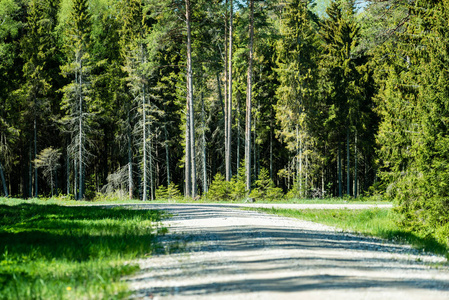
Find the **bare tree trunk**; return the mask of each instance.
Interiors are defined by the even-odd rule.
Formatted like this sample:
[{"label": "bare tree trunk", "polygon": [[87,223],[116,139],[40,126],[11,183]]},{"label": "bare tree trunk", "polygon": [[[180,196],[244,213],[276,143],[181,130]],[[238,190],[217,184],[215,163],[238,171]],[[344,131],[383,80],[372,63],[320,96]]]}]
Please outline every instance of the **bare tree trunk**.
[{"label": "bare tree trunk", "polygon": [[146,105],[145,88],[145,84],[143,84],[142,89],[142,104],[143,134],[142,146],[143,148],[143,192],[142,199],[143,201],[147,201],[147,150],[147,140],[146,119]]},{"label": "bare tree trunk", "polygon": [[228,97],[229,99],[228,90],[228,17],[229,19],[228,10],[228,0],[225,0],[225,16],[224,49],[224,133],[225,137],[224,142],[225,148],[225,152],[224,156],[225,160],[225,180],[228,181],[230,180],[229,171],[229,163],[228,159],[230,151],[228,147],[228,140],[229,136],[228,127],[228,104],[229,106]]},{"label": "bare tree trunk", "polygon": [[70,195],[70,185],[71,187],[70,178],[70,156],[67,148],[66,155],[67,155],[66,160],[66,175],[67,191],[67,195]]},{"label": "bare tree trunk", "polygon": [[[36,113],[35,111],[34,120],[34,159],[38,158],[37,157],[37,126]],[[35,191],[34,195],[37,199],[38,195],[38,169],[35,165],[34,170],[35,182]],[[35,98],[35,102],[36,104],[36,100]]]},{"label": "bare tree trunk", "polygon": [[74,194],[75,200],[78,200],[78,196],[77,181],[77,176],[78,172],[77,165],[77,161],[75,157],[74,162]]},{"label": "bare tree trunk", "polygon": [[0,177],[2,181],[3,190],[5,195],[5,197],[9,197],[8,190],[6,183],[5,177],[4,175],[3,168],[1,162],[0,163]]},{"label": "bare tree trunk", "polygon": [[133,191],[134,187],[133,182],[133,169],[132,148],[132,141],[131,122],[130,113],[128,109],[128,186],[129,192],[128,190],[130,200],[133,199]]},{"label": "bare tree trunk", "polygon": [[164,125],[165,146],[166,162],[167,181],[167,186],[171,185],[170,184],[170,167],[169,154],[168,137],[167,124],[167,120]]},{"label": "bare tree trunk", "polygon": [[52,198],[54,194],[53,187],[53,170],[50,170],[50,178],[51,188],[51,192]]},{"label": "bare tree trunk", "polygon": [[236,169],[237,175],[239,174],[240,162],[240,125],[241,127],[240,120],[240,102],[238,98],[237,99],[237,117],[236,115],[237,121],[237,138],[236,136],[237,141],[236,156]]},{"label": "bare tree trunk", "polygon": [[228,82],[228,96],[227,103],[228,101],[227,108],[226,116],[227,121],[226,125],[227,129],[226,131],[227,135],[226,144],[227,148],[226,159],[226,180],[229,181],[232,176],[231,160],[232,156],[231,146],[232,134],[232,80],[233,76],[232,71],[232,59],[233,55],[232,51],[233,45],[233,0],[230,0],[230,10],[229,33],[229,47],[228,52],[229,50],[228,69],[229,67],[228,74],[229,77]]},{"label": "bare tree trunk", "polygon": [[347,129],[347,142],[346,140],[347,146],[347,195],[350,196],[350,146],[349,135],[350,137],[349,126]]},{"label": "bare tree trunk", "polygon": [[299,150],[298,148],[299,154],[299,158],[298,156],[299,162],[299,168],[298,179],[297,179],[299,182],[300,196],[301,198],[304,197],[303,188],[303,166],[302,147],[302,138],[299,132],[299,129],[297,124],[297,139],[299,139]]},{"label": "bare tree trunk", "polygon": [[207,180],[207,169],[206,148],[206,144],[205,131],[206,127],[205,122],[205,113],[204,104],[203,93],[201,93],[201,99],[202,111],[201,115],[202,129],[202,151],[203,171],[203,195],[207,193],[208,189]]},{"label": "bare tree trunk", "polygon": [[270,112],[271,116],[270,117],[270,151],[269,155],[270,165],[270,179],[273,180],[273,133],[274,135],[273,122],[274,117],[273,114],[273,107],[271,104]]},{"label": "bare tree trunk", "polygon": [[251,124],[252,90],[252,74],[253,55],[254,27],[254,0],[249,0],[250,11],[249,34],[250,38],[249,45],[249,58],[248,67],[247,86],[246,109],[246,117],[245,140],[245,153],[246,175],[246,189],[248,193],[251,191]]},{"label": "bare tree trunk", "polygon": [[33,196],[33,183],[32,179],[33,175],[32,156],[32,151],[30,146],[29,155],[29,179],[28,192],[28,196],[31,197]]},{"label": "bare tree trunk", "polygon": [[325,184],[324,171],[324,167],[321,171],[321,197],[324,198],[325,196]]},{"label": "bare tree trunk", "polygon": [[190,164],[191,160],[190,147],[190,109],[188,100],[187,99],[186,112],[186,119],[185,146],[185,196],[190,198],[191,194],[192,185],[191,178],[192,178],[191,173],[191,169]]},{"label": "bare tree trunk", "polygon": [[[153,152],[152,154],[153,148],[153,143],[151,127],[151,121],[150,121],[148,126],[149,130],[149,136],[148,136],[150,140],[149,145],[150,146],[148,150],[149,158],[149,167],[150,193],[150,200],[153,201],[154,199],[154,191],[153,166]],[[151,103],[148,104],[151,105]]]},{"label": "bare tree trunk", "polygon": [[[79,199],[83,199],[84,197],[84,191],[83,164],[82,155],[83,149],[82,145],[83,139],[82,141],[83,125],[83,106],[82,79],[82,60],[80,56],[79,59],[79,66],[80,70],[79,81],[79,114],[80,112],[79,121],[79,167],[78,165],[79,171]],[[78,55],[81,56],[80,52]]]},{"label": "bare tree trunk", "polygon": [[341,153],[340,144],[339,142],[338,149],[338,163],[337,161],[338,167],[338,173],[339,191],[339,196],[341,199],[342,195],[342,174],[341,157]]},{"label": "bare tree trunk", "polygon": [[358,196],[358,167],[357,148],[357,130],[355,133],[354,156],[354,189],[353,194],[356,199]]},{"label": "bare tree trunk", "polygon": [[225,110],[223,100],[223,96],[221,90],[221,86],[220,75],[217,71],[216,77],[217,81],[218,95],[219,101],[221,106],[223,117],[225,114]]},{"label": "bare tree trunk", "polygon": [[304,146],[304,152],[302,149],[302,153],[304,153],[305,166],[304,185],[304,197],[308,197],[309,186],[308,185],[308,178],[309,162],[307,152],[307,146],[308,145]]},{"label": "bare tree trunk", "polygon": [[[222,114],[224,117],[226,116],[225,109],[224,105],[222,92],[221,89],[221,84],[220,75],[217,71],[216,77],[217,81],[218,95],[219,101],[221,106]],[[224,122],[224,129],[226,132],[226,122]],[[226,155],[226,142],[224,143],[225,147],[225,157]],[[226,96],[226,85],[225,87],[225,98]]]},{"label": "bare tree trunk", "polygon": [[[257,114],[255,114],[254,119],[252,123],[253,123],[253,173],[255,180],[256,178],[257,180],[259,172],[258,167],[257,161],[258,163],[257,156],[257,143],[256,145],[257,137]],[[257,110],[258,112],[259,110],[259,106]]]},{"label": "bare tree trunk", "polygon": [[195,152],[195,137],[194,116],[193,93],[193,82],[192,61],[191,56],[192,52],[191,47],[191,23],[190,0],[186,0],[186,12],[187,34],[187,92],[187,100],[189,107],[189,114],[190,136],[190,158],[191,192],[191,196],[195,198],[197,193],[196,186],[196,175]]}]

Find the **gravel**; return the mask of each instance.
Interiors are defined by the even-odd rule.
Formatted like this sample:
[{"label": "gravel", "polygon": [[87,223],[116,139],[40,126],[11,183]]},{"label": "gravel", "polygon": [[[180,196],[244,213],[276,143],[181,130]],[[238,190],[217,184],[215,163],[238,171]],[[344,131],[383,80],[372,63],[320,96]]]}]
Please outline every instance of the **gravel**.
[{"label": "gravel", "polygon": [[421,252],[404,245],[397,245],[381,239],[365,237],[341,231],[332,227],[316,223],[237,209],[229,205],[196,204],[151,204],[138,206],[142,209],[164,209],[174,216],[163,223],[169,228],[169,233],[160,238],[164,248],[158,255],[132,262],[141,266],[141,272],[133,277],[123,278],[128,282],[133,293],[132,299],[346,299],[449,299],[449,270],[445,258]]}]

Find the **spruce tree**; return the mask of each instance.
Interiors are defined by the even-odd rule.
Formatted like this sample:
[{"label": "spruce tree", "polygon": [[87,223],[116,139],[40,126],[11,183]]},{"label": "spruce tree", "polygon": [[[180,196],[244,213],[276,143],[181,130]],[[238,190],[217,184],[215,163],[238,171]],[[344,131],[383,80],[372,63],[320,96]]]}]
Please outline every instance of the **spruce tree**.
[{"label": "spruce tree", "polygon": [[303,186],[307,173],[303,165],[307,148],[311,148],[313,144],[312,137],[308,129],[306,119],[312,104],[316,88],[318,47],[316,30],[314,29],[313,16],[308,7],[310,2],[302,0],[292,0],[285,6],[280,23],[280,31],[282,38],[277,41],[277,71],[279,83],[276,93],[277,98],[276,111],[276,117],[281,127],[280,133],[289,150],[293,153],[295,164],[297,187],[298,187],[297,196],[302,197],[306,195],[302,192],[308,188]]},{"label": "spruce tree", "polygon": [[396,40],[382,47],[386,68],[379,78],[384,85],[379,91],[378,102],[381,121],[377,137],[381,147],[379,151],[382,162],[382,175],[387,197],[396,200],[399,205],[398,209],[402,214],[401,224],[427,235],[432,235],[441,242],[447,243],[449,218],[447,213],[449,190],[447,186],[449,168],[447,146],[449,142],[447,121],[449,114],[447,104],[449,97],[449,75],[446,67],[449,61],[448,8],[448,0],[436,3],[429,1],[421,1],[413,4],[406,4],[410,14],[409,20],[401,29],[396,31]]},{"label": "spruce tree", "polygon": [[[53,55],[55,43],[52,34],[52,32],[56,24],[54,19],[55,13],[52,9],[55,5],[55,1],[33,0],[29,3],[26,27],[25,25],[26,33],[21,41],[21,47],[22,51],[21,55],[24,60],[24,65],[23,70],[26,82],[23,88],[29,108],[30,120],[32,122],[33,150],[33,158],[37,159],[38,127],[42,126],[40,120],[44,120],[48,119],[51,113],[50,108],[50,103],[48,97],[49,92],[52,87],[51,82],[49,65]],[[35,165],[34,176],[34,197],[38,197],[38,181],[37,168]]]},{"label": "spruce tree", "polygon": [[365,77],[360,68],[361,62],[356,51],[360,38],[360,28],[355,18],[355,2],[351,0],[338,0],[332,2],[326,11],[328,16],[324,21],[320,31],[323,42],[324,51],[320,66],[324,89],[323,98],[326,109],[325,131],[328,133],[329,145],[333,152],[337,154],[338,194],[341,198],[343,192],[342,155],[346,147],[346,171],[347,175],[346,184],[346,194],[351,195],[350,182],[350,163],[351,137],[354,133],[355,124],[358,119],[360,98],[362,94],[362,85],[359,79]]}]

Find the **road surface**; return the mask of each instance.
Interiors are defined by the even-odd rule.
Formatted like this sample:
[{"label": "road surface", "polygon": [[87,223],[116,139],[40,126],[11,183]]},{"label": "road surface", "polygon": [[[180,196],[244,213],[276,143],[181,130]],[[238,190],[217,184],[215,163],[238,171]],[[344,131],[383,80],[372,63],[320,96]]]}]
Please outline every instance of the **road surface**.
[{"label": "road surface", "polygon": [[380,239],[364,237],[340,231],[325,225],[250,211],[243,211],[229,205],[197,204],[151,204],[138,206],[143,209],[164,209],[174,216],[163,223],[170,230],[161,240],[165,250],[153,256],[133,262],[140,265],[141,273],[127,279],[133,293],[132,299],[308,299],[342,299],[347,300],[358,299],[449,299],[449,269],[444,258],[419,252],[407,246],[394,244]]}]

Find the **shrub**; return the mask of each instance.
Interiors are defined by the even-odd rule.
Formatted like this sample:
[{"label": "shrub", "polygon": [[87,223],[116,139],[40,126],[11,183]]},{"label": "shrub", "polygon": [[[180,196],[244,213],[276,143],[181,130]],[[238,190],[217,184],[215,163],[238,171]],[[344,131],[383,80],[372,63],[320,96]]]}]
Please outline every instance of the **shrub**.
[{"label": "shrub", "polygon": [[283,198],[283,193],[281,188],[277,188],[274,183],[269,176],[268,169],[262,168],[259,174],[258,178],[255,182],[256,188],[253,189],[250,195],[251,198],[274,201],[272,200],[279,200]]},{"label": "shrub", "polygon": [[225,178],[222,174],[218,173],[214,176],[214,178],[209,188],[209,190],[206,195],[206,198],[212,200],[223,201],[230,200],[231,198],[231,194],[232,186],[230,182],[225,182]]},{"label": "shrub", "polygon": [[238,174],[233,176],[231,180],[231,196],[233,200],[240,200],[246,197],[246,192],[245,171],[245,166],[243,165],[238,169]]},{"label": "shrub", "polygon": [[163,186],[159,186],[155,191],[156,199],[161,200],[172,200],[179,199],[182,197],[178,186],[173,183],[170,183],[167,187]]}]

